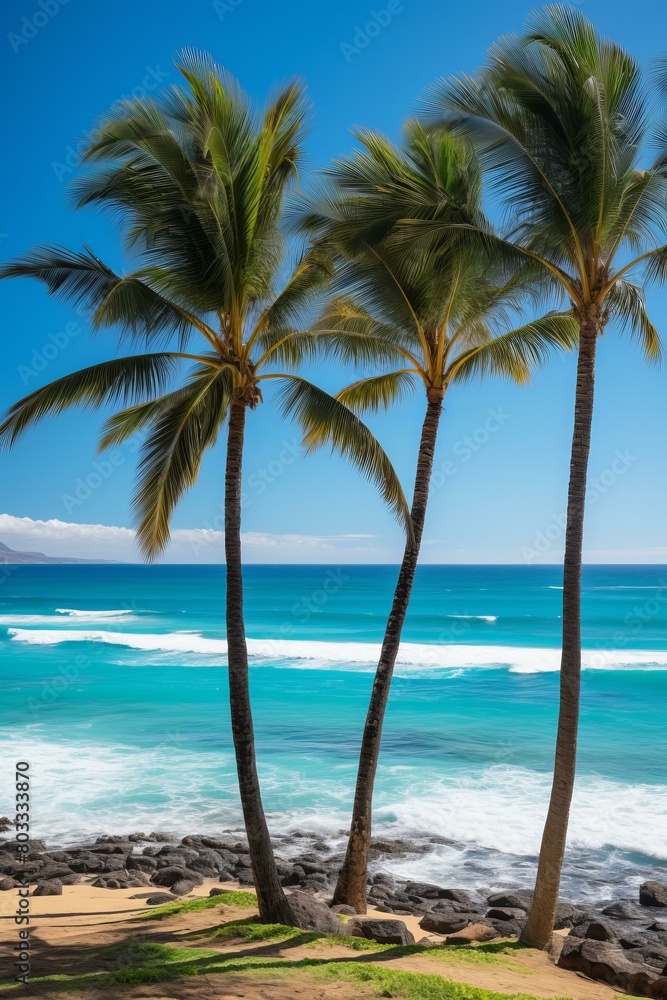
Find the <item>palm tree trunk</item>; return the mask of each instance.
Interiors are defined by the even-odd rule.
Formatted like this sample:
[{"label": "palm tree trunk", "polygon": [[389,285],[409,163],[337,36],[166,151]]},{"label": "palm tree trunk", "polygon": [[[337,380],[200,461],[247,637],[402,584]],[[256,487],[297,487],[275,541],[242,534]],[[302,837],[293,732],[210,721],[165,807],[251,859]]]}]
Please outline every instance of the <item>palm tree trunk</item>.
[{"label": "palm tree trunk", "polygon": [[247,651],[243,612],[243,591],[241,549],[241,481],[246,405],[235,401],[230,409],[225,484],[225,544],[227,581],[226,590],[226,611],[231,721],[240,793],[260,917],[263,922],[294,925],[295,920],[279,880],[262,803],[256,763],[253,724],[250,700]]},{"label": "palm tree trunk", "polygon": [[560,702],[552,792],[541,845],[534,898],[520,941],[534,948],[547,949],[551,944],[575,778],[579,714],[581,669],[581,577],[586,488],[594,401],[595,360],[598,331],[598,311],[591,308],[581,325],[575,404],[574,430],[572,447],[566,528],[563,584],[562,649],[560,680]]},{"label": "palm tree trunk", "polygon": [[352,906],[358,913],[366,913],[366,905],[368,853],[371,835],[373,786],[378,764],[383,723],[395,664],[414,579],[423,531],[438,428],[442,409],[442,394],[433,393],[428,396],[427,410],[422,429],[411,514],[413,526],[414,539],[407,542],[387,624],[363,733],[350,833],[345,860],[339,874],[334,895],[334,902]]}]

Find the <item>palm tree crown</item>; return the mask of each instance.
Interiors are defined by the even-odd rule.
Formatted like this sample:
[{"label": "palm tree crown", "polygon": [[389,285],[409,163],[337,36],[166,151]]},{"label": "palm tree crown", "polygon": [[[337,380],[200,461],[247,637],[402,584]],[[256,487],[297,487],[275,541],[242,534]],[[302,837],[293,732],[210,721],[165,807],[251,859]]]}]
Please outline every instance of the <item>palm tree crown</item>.
[{"label": "palm tree crown", "polygon": [[[379,484],[385,498],[399,516],[408,517],[402,490],[385,455],[361,422],[328,395],[297,376],[276,370],[279,364],[292,370],[315,350],[313,335],[298,328],[297,319],[331,278],[331,263],[322,250],[305,251],[285,280],[286,244],[279,223],[286,193],[297,175],[308,120],[303,91],[295,82],[280,90],[261,116],[256,114],[234,80],[202,54],[185,52],[178,66],[187,83],[156,98],[123,102],[98,126],[83,159],[95,169],[75,185],[76,206],[96,204],[121,216],[126,245],[139,265],[127,275],[118,275],[87,248],[77,253],[58,247],[41,247],[0,268],[0,277],[27,276],[41,280],[50,292],[86,308],[95,327],[112,327],[144,343],[151,352],[107,362],[62,378],[13,405],[0,429],[0,437],[10,444],[35,421],[73,405],[123,404],[127,407],[108,420],[100,443],[103,448],[121,443],[140,428],[146,431],[134,501],[139,543],[148,557],[158,554],[168,542],[170,518],[182,494],[196,481],[204,451],[213,446],[233,402],[252,408],[262,401],[262,382],[279,378],[315,410],[327,410],[354,443],[353,459]],[[176,389],[170,383],[184,361],[192,364]],[[176,337],[178,350],[153,350]]]},{"label": "palm tree crown", "polygon": [[[404,146],[396,147],[383,137],[371,132],[358,133],[363,149],[334,165],[328,173],[322,191],[305,215],[305,225],[337,262],[337,283],[345,294],[335,297],[316,327],[318,346],[356,364],[379,363],[393,370],[359,380],[340,392],[336,397],[357,412],[385,408],[421,381],[428,395],[441,400],[449,385],[485,374],[501,374],[523,383],[552,347],[571,347],[577,334],[572,315],[553,312],[512,329],[511,323],[528,297],[538,300],[539,274],[531,262],[506,261],[492,243],[482,249],[468,237],[470,226],[490,235],[493,230],[481,211],[481,177],[474,151],[466,141],[445,128],[427,132],[414,120],[406,125]],[[446,220],[450,228],[446,244],[425,246],[421,241],[405,242],[402,230],[413,221],[430,225]]]},{"label": "palm tree crown", "polygon": [[660,153],[645,170],[640,163],[648,130],[647,102],[638,65],[621,47],[599,36],[592,24],[576,8],[555,5],[534,13],[525,36],[505,36],[492,47],[486,67],[475,77],[462,77],[436,85],[429,103],[433,117],[446,120],[473,143],[505,202],[508,218],[505,237],[495,239],[498,248],[538,263],[570,300],[579,319],[592,315],[601,330],[612,317],[631,328],[651,360],[660,356],[660,338],[647,313],[642,283],[633,282],[630,275],[640,272],[646,282],[667,274],[667,149],[663,133]]}]

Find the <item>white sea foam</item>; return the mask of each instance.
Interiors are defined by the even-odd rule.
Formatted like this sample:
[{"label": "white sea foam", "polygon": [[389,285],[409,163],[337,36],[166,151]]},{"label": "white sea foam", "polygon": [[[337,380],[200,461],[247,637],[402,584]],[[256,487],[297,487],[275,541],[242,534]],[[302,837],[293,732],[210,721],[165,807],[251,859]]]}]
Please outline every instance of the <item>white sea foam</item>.
[{"label": "white sea foam", "polygon": [[128,609],[110,610],[86,610],[55,608],[57,614],[74,618],[89,619],[118,618],[133,615],[133,611]]},{"label": "white sea foam", "polygon": [[[422,668],[443,670],[504,667],[512,672],[527,674],[559,671],[560,653],[559,649],[486,645],[443,645],[404,643],[400,648],[397,663],[404,669]],[[227,654],[227,640],[205,637],[197,633],[141,633],[100,630],[8,628],[8,633],[14,641],[31,645],[54,645],[70,642],[94,642],[144,651],[224,658]],[[249,638],[248,649],[251,657],[273,662],[278,666],[292,666],[310,669],[336,666],[372,669],[380,654],[380,644]],[[636,670],[667,670],[667,650],[598,649],[582,651],[583,669]]]},{"label": "white sea foam", "polygon": [[[191,752],[183,746],[180,733],[167,734],[155,748],[54,740],[24,733],[21,738],[22,756],[31,761],[35,797],[40,803],[34,826],[35,835],[51,842],[80,842],[84,836],[163,828],[180,837],[187,833],[215,833],[242,823],[232,751]],[[523,767],[498,764],[450,773],[413,764],[379,772],[373,825],[376,833],[391,836],[441,836],[453,840],[456,846],[438,845],[430,854],[384,862],[396,874],[443,883],[478,885],[517,884],[534,876],[534,856],[538,850],[552,777]],[[607,887],[628,880],[637,889],[637,864],[656,869],[667,860],[667,785],[626,784],[592,775],[579,775],[573,803],[565,875],[573,898],[610,895]],[[278,759],[260,760],[262,786],[272,831],[278,834],[304,829],[332,839],[348,824],[356,762],[326,767],[316,758]],[[14,751],[10,739],[0,739],[0,754],[9,758]],[[9,797],[0,795],[0,810],[9,810]],[[622,855],[641,853],[656,863]]]},{"label": "white sea foam", "polygon": [[128,622],[134,619],[134,612],[130,610],[89,610],[65,609],[57,608],[54,614],[6,614],[0,615],[0,625],[53,625],[57,622],[66,624],[69,620],[76,621],[83,620],[89,623],[98,623],[103,624],[118,621]]},{"label": "white sea foam", "polygon": [[448,615],[444,617],[452,619],[466,619],[483,621],[491,623],[498,621],[498,616],[488,615]]}]

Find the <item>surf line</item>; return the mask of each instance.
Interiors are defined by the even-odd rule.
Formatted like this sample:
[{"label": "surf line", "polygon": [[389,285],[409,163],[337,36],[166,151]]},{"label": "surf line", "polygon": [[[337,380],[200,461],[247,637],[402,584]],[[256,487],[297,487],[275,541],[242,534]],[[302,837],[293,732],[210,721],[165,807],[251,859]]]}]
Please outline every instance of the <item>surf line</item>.
[{"label": "surf line", "polygon": [[16,957],[13,964],[18,969],[14,980],[28,985],[30,979],[31,963],[30,920],[30,900],[29,873],[24,869],[30,847],[30,784],[29,763],[21,760],[15,764],[16,813],[15,818],[15,848],[17,859],[23,866],[23,872],[17,872],[16,879],[18,886],[18,906],[14,920],[18,928],[18,941],[14,946]]}]

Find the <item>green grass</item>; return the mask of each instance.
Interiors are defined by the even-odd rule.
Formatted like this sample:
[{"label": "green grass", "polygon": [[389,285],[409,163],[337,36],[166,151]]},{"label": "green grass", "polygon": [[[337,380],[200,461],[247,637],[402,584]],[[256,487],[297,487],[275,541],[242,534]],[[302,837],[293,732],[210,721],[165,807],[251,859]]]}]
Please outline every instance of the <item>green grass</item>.
[{"label": "green grass", "polygon": [[[381,997],[395,997],[401,1000],[536,1000],[526,994],[509,996],[450,981],[438,975],[410,972],[378,966],[369,962],[331,961],[320,957],[304,958],[293,961],[281,958],[219,953],[209,949],[181,947],[148,942],[144,943],[129,942],[100,952],[100,958],[111,972],[80,976],[57,975],[35,978],[33,982],[53,982],[67,990],[81,990],[92,986],[103,989],[119,985],[137,985],[170,981],[201,974],[269,975],[278,978],[300,974],[317,979],[330,979],[357,984],[363,990],[372,992]],[[252,940],[286,940],[305,932],[277,925],[235,922],[228,929],[237,934],[242,927]],[[428,952],[418,948],[406,949],[375,945],[378,949],[391,951],[397,958],[402,953]],[[365,939],[327,938],[326,942],[339,943],[354,942],[353,947]]]},{"label": "green grass", "polygon": [[198,899],[171,902],[152,908],[146,912],[140,914],[134,919],[141,920],[161,919],[178,914],[202,911],[222,905],[243,908],[251,908],[257,905],[256,897],[253,893],[236,890],[226,890],[222,894]]},{"label": "green grass", "polygon": [[252,921],[237,920],[228,922],[215,930],[210,937],[215,938],[241,938],[247,941],[272,941],[279,942],[301,937],[305,939],[304,943],[315,941],[321,936],[314,932],[310,932],[280,924],[263,924]]},{"label": "green grass", "polygon": [[363,938],[348,936],[329,936],[279,924],[262,924],[252,919],[248,921],[242,920],[229,921],[211,933],[210,938],[241,938],[247,941],[272,941],[279,942],[299,938],[301,944],[314,948],[320,945],[327,946],[344,946],[356,951],[376,952],[386,950],[395,946],[385,945]]},{"label": "green grass", "polygon": [[[383,997],[395,997],[404,1000],[509,1000],[506,995],[454,982],[437,975],[408,972],[385,968],[371,964],[356,965],[347,963],[332,963],[313,970],[316,977],[357,983]],[[513,1000],[535,1000],[527,994],[513,994]]]},{"label": "green grass", "polygon": [[525,975],[533,975],[533,970],[512,960],[513,955],[524,950],[524,946],[517,942],[500,942],[491,944],[464,946],[440,945],[425,950],[425,955],[430,958],[449,962],[453,964],[492,965],[501,966],[510,971]]}]

